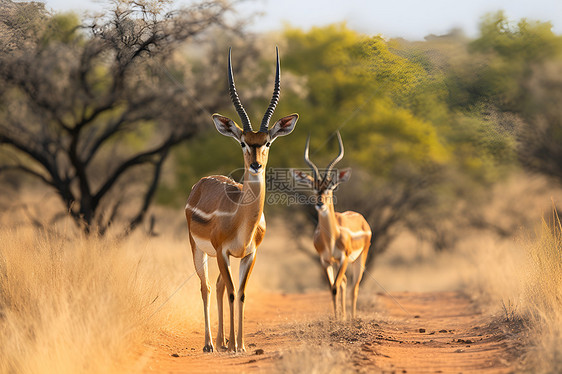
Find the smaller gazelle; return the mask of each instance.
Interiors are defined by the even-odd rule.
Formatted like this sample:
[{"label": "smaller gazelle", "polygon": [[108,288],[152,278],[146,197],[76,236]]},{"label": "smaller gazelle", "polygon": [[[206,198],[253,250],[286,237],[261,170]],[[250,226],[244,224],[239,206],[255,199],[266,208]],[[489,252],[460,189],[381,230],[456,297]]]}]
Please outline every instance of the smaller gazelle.
[{"label": "smaller gazelle", "polygon": [[[230,96],[243,125],[242,129],[232,120],[216,113],[212,117],[216,128],[223,135],[234,138],[242,150],[244,161],[244,182],[240,184],[227,177],[218,175],[203,178],[192,187],[185,209],[190,241],[195,267],[201,282],[205,327],[205,344],[203,350],[211,353],[214,349],[211,336],[210,321],[210,288],[207,262],[208,256],[216,257],[220,274],[216,282],[218,314],[218,324],[217,343],[220,348],[226,348],[231,351],[245,351],[244,338],[244,313],[245,289],[256,258],[256,252],[265,235],[266,226],[263,210],[265,198],[265,172],[270,146],[277,137],[287,135],[292,132],[299,116],[294,114],[281,118],[269,129],[269,123],[279,99],[280,89],[280,67],[278,51],[275,84],[272,98],[261,123],[259,131],[255,132],[237,94],[234,82],[229,51],[228,74]],[[228,297],[230,316],[230,325],[228,343],[226,347],[223,319],[223,302],[225,287]],[[238,296],[233,281],[230,269],[230,256],[240,259]],[[238,305],[238,334],[235,338],[234,321],[235,300]]]},{"label": "smaller gazelle", "polygon": [[314,234],[313,243],[320,257],[321,264],[325,271],[331,290],[335,317],[339,318],[337,303],[338,295],[341,295],[341,318],[346,319],[346,287],[347,279],[345,275],[347,267],[351,263],[354,284],[352,302],[352,317],[356,318],[356,306],[360,282],[362,277],[367,256],[370,246],[372,233],[368,223],[362,215],[356,212],[348,211],[341,213],[335,212],[333,201],[333,191],[341,183],[350,179],[351,169],[333,170],[334,166],[343,158],[344,150],[342,139],[338,131],[337,135],[340,151],[339,155],[329,164],[322,176],[315,164],[309,160],[309,151],[310,135],[307,140],[304,153],[305,162],[309,165],[312,171],[312,176],[297,170],[293,170],[293,176],[297,182],[305,184],[314,190],[316,197],[316,203],[315,207],[318,213],[318,223]]}]

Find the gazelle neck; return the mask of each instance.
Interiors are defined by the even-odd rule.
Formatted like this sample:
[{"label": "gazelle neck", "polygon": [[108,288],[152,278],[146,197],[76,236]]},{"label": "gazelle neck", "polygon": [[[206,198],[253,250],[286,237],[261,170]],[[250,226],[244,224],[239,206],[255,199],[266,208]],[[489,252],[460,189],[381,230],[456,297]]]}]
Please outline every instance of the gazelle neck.
[{"label": "gazelle neck", "polygon": [[265,171],[257,175],[250,172],[246,169],[244,176],[244,180],[242,190],[242,196],[237,214],[241,217],[239,222],[246,222],[252,233],[257,226],[262,216],[265,199]]},{"label": "gazelle neck", "polygon": [[321,231],[325,233],[328,236],[334,238],[338,237],[340,233],[339,227],[337,223],[333,202],[331,198],[325,203],[326,209],[318,211],[318,225]]},{"label": "gazelle neck", "polygon": [[[263,209],[263,205],[265,200],[265,170],[259,174],[252,174],[249,170],[245,170],[243,185],[243,192],[246,194],[251,194],[257,198],[251,202],[257,204]],[[248,198],[250,196],[245,196]]]}]

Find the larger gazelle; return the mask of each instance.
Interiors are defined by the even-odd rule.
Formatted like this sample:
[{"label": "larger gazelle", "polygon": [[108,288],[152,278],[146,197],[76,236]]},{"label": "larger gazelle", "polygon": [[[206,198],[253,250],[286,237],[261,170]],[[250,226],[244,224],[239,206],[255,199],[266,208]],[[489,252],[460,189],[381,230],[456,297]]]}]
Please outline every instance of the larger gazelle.
[{"label": "larger gazelle", "polygon": [[343,158],[344,150],[342,139],[338,131],[337,135],[340,151],[339,155],[329,164],[322,176],[317,167],[309,158],[310,135],[307,140],[304,153],[305,162],[309,165],[312,171],[312,176],[297,170],[293,170],[293,176],[297,182],[305,184],[314,190],[316,197],[315,207],[318,213],[318,222],[314,235],[313,242],[319,256],[331,289],[335,316],[339,317],[337,302],[338,296],[341,295],[341,315],[344,320],[346,316],[346,287],[347,279],[345,275],[348,265],[351,264],[354,284],[352,298],[352,317],[356,318],[356,306],[360,282],[363,274],[372,234],[369,225],[363,216],[357,212],[349,211],[341,213],[335,212],[333,201],[333,191],[339,184],[348,180],[351,174],[351,169],[334,170],[334,166]]},{"label": "larger gazelle", "polygon": [[[202,178],[193,187],[188,199],[185,210],[194,262],[197,273],[201,281],[201,292],[203,301],[205,328],[205,344],[203,350],[208,353],[214,350],[210,327],[210,288],[207,261],[209,256],[216,257],[220,274],[216,282],[218,315],[217,345],[226,349],[223,319],[223,302],[225,287],[227,292],[230,311],[230,329],[228,343],[228,351],[245,351],[244,338],[244,306],[246,285],[255,262],[257,248],[263,240],[266,228],[263,210],[265,198],[265,171],[270,146],[277,137],[287,135],[293,131],[298,118],[296,113],[279,119],[270,130],[269,121],[279,100],[280,88],[280,67],[278,50],[274,91],[270,104],[262,120],[259,131],[255,132],[237,94],[233,78],[230,54],[229,50],[228,67],[228,75],[230,96],[243,125],[242,129],[231,119],[218,114],[212,116],[215,126],[220,133],[236,140],[242,148],[245,172],[242,185],[225,176],[211,176]],[[237,294],[230,271],[230,256],[240,258],[239,285]],[[236,339],[234,327],[234,303],[238,300],[238,334]]]}]

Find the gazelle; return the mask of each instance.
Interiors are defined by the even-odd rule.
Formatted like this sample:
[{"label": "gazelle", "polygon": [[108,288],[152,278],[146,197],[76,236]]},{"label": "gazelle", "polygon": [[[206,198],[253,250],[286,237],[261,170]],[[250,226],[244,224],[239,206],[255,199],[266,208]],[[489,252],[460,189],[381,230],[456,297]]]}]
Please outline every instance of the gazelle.
[{"label": "gazelle", "polygon": [[316,203],[315,207],[318,213],[318,222],[314,235],[313,241],[331,288],[335,318],[339,317],[337,305],[338,294],[341,294],[341,315],[344,320],[346,316],[346,287],[347,279],[345,275],[347,267],[351,262],[354,282],[352,301],[352,317],[356,318],[356,306],[360,282],[363,274],[372,234],[369,225],[363,216],[357,212],[349,211],[342,213],[335,212],[333,201],[333,191],[341,183],[349,180],[351,173],[350,168],[333,171],[334,166],[344,157],[344,149],[341,137],[338,131],[337,136],[340,150],[339,154],[327,167],[322,177],[317,167],[309,158],[310,135],[307,140],[304,153],[305,162],[309,165],[312,171],[312,176],[297,170],[293,170],[293,176],[296,181],[307,185],[312,188],[316,195]]},{"label": "gazelle", "polygon": [[[242,185],[225,176],[211,176],[202,178],[193,187],[188,199],[185,209],[190,241],[196,270],[201,282],[201,291],[203,302],[205,326],[205,343],[203,351],[210,352],[214,350],[211,335],[209,309],[210,288],[207,261],[209,256],[216,257],[220,274],[216,282],[218,314],[218,330],[216,342],[220,348],[226,348],[223,323],[223,300],[226,287],[230,309],[230,330],[228,342],[228,351],[245,351],[243,327],[244,317],[245,288],[256,259],[256,251],[264,237],[266,226],[263,210],[265,198],[265,169],[268,158],[269,147],[277,137],[287,135],[293,131],[298,118],[296,113],[279,119],[270,130],[269,121],[279,100],[280,88],[280,67],[278,49],[275,83],[272,98],[261,123],[259,131],[255,132],[237,94],[233,77],[231,61],[231,53],[229,49],[228,66],[228,76],[230,96],[243,125],[242,130],[233,120],[218,114],[213,114],[212,118],[217,129],[221,134],[234,138],[242,148],[245,172]],[[240,258],[239,287],[237,296],[230,270],[230,256]],[[236,340],[234,326],[234,301],[238,300],[238,335]]]}]

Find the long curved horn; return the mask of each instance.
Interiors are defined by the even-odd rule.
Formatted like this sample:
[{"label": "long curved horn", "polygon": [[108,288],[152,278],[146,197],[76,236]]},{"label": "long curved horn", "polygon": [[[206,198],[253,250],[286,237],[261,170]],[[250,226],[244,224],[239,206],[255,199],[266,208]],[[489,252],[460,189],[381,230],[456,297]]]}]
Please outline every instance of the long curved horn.
[{"label": "long curved horn", "polygon": [[275,81],[273,95],[270,104],[262,120],[259,132],[267,132],[268,130],[270,120],[273,113],[278,103],[280,94],[280,63],[278,49],[276,46],[276,56],[277,60]]},{"label": "long curved horn", "polygon": [[337,130],[337,135],[339,146],[340,151],[337,157],[328,165],[327,170],[325,176],[325,178],[327,178],[331,172],[333,167],[343,158],[344,154],[344,148],[342,139],[340,134]]},{"label": "long curved horn", "polygon": [[313,171],[313,177],[315,182],[319,180],[319,174],[318,169],[314,163],[309,159],[309,152],[310,132],[309,134],[306,143],[304,154],[304,159],[305,161]]},{"label": "long curved horn", "polygon": [[252,130],[249,118],[246,112],[243,107],[236,91],[235,85],[233,77],[232,67],[231,60],[231,48],[229,48],[228,67],[228,73],[229,87],[230,97],[237,112],[241,119],[243,126],[243,130],[247,132]]}]

